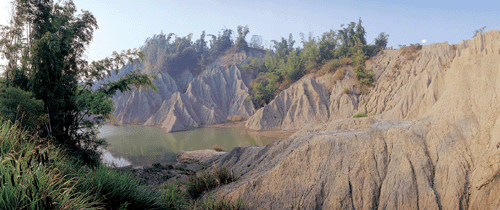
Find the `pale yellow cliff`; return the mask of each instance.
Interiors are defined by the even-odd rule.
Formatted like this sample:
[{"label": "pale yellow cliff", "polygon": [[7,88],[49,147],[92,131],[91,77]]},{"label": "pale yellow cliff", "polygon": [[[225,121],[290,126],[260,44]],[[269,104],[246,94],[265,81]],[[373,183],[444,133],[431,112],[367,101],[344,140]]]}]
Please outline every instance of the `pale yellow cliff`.
[{"label": "pale yellow cliff", "polygon": [[[425,45],[412,59],[400,54],[402,50],[387,50],[368,61],[366,69],[373,69],[376,77],[375,86],[365,95],[357,96],[342,90],[345,86],[356,92],[349,71],[344,79],[331,84],[330,75],[317,78],[303,78],[276,97],[274,101],[258,111],[247,122],[247,127],[256,130],[279,129],[298,129],[291,139],[276,141],[264,147],[242,147],[220,156],[215,162],[231,169],[238,177],[237,181],[215,190],[216,195],[234,199],[243,198],[251,209],[486,209],[500,208],[500,125],[500,32],[495,29],[454,46],[443,43]],[[352,115],[366,110],[370,117],[352,119]]]}]

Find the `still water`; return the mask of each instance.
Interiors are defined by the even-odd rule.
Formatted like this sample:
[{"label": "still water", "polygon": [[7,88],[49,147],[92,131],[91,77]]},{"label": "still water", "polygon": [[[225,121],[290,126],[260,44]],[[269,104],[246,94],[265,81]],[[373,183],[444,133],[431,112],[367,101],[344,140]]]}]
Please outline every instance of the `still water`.
[{"label": "still water", "polygon": [[278,138],[262,136],[253,132],[249,132],[243,128],[202,128],[193,130],[169,133],[164,132],[162,129],[155,127],[150,127],[131,125],[118,126],[104,125],[100,130],[99,138],[105,138],[109,145],[103,159],[115,159],[117,166],[122,166],[131,165],[135,166],[150,165],[154,163],[174,162],[176,153],[182,150],[191,151],[189,150],[210,149],[215,145],[219,145],[227,151],[229,151],[235,147],[255,145],[266,145]]}]

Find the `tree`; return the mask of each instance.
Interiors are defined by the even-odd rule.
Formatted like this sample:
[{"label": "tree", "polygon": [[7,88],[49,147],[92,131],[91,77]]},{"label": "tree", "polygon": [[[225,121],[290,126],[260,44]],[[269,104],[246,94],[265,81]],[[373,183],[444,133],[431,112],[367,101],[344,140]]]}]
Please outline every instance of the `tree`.
[{"label": "tree", "polygon": [[334,51],[337,46],[337,42],[336,35],[335,31],[331,30],[329,32],[325,32],[322,36],[320,41],[319,39],[318,48],[319,46],[319,52],[321,60],[329,60],[334,58]]},{"label": "tree", "polygon": [[213,35],[209,35],[213,38],[210,42],[211,48],[215,56],[219,55],[229,49],[233,46],[233,40],[231,39],[232,31],[231,29],[222,29],[222,34],[219,32],[218,36]]},{"label": "tree", "polygon": [[386,32],[381,32],[377,38],[375,38],[375,46],[376,46],[382,49],[385,49],[388,43],[388,39],[389,35],[387,34],[384,33]]},{"label": "tree", "polygon": [[195,46],[196,52],[201,54],[205,53],[205,52],[207,48],[206,44],[207,42],[205,40],[205,32],[204,30],[200,36],[200,39],[195,42]]},{"label": "tree", "polygon": [[486,27],[487,26],[485,26],[481,27],[481,28],[474,31],[473,34],[473,38],[477,36],[479,34],[483,33],[485,31]]},{"label": "tree", "polygon": [[[141,74],[136,71],[116,81],[103,85],[96,90],[92,90],[93,82],[104,78],[129,63],[137,65],[141,62],[144,56],[143,52],[138,50],[130,50],[119,53],[114,52],[111,57],[89,64],[83,57],[83,53],[93,37],[93,31],[98,28],[97,21],[91,13],[87,11],[78,12],[72,1],[64,1],[56,4],[51,0],[17,0],[12,3],[15,11],[9,26],[1,26],[2,34],[7,34],[0,42],[3,57],[9,57],[10,61],[4,73],[6,91],[18,91],[7,87],[15,87],[31,92],[36,99],[43,101],[43,112],[47,117],[41,135],[53,140],[58,144],[74,151],[79,151],[83,158],[97,160],[98,156],[96,148],[104,142],[97,139],[97,125],[110,116],[112,108],[111,97],[119,90],[125,92],[134,87],[146,86],[156,89],[149,76]],[[21,56],[10,56],[11,53]],[[19,92],[19,94],[26,95],[27,93]]]},{"label": "tree", "polygon": [[381,32],[378,37],[374,39],[375,43],[374,45],[369,46],[368,55],[373,56],[375,55],[382,50],[386,49],[386,47],[388,43],[388,39],[389,35],[384,32]]},{"label": "tree", "polygon": [[249,47],[259,49],[264,49],[263,41],[262,36],[258,35],[253,35],[250,41],[249,46]]},{"label": "tree", "polygon": [[366,36],[366,33],[364,27],[362,26],[362,22],[361,18],[359,18],[358,23],[356,26],[356,36],[363,45],[366,45],[367,44],[365,36]]},{"label": "tree", "polygon": [[245,50],[248,48],[248,44],[245,39],[245,38],[249,32],[249,30],[248,26],[239,26],[237,27],[238,37],[236,41],[235,48],[236,46],[236,51]]},{"label": "tree", "polygon": [[289,52],[293,50],[294,49],[293,46],[295,42],[291,33],[290,32],[288,41],[284,38],[282,36],[281,41],[282,42],[279,42],[275,40],[271,40],[271,41],[273,44],[273,48],[275,49],[275,53],[276,53],[278,57],[284,58],[285,56],[289,54]]}]

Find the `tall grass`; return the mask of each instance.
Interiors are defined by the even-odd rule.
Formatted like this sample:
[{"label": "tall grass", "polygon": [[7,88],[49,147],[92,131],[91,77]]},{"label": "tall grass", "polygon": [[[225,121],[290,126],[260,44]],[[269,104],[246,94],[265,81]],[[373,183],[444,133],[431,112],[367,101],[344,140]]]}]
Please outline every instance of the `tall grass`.
[{"label": "tall grass", "polygon": [[78,190],[90,192],[88,193],[92,195],[92,200],[103,202],[105,209],[161,209],[164,205],[160,202],[161,195],[155,190],[140,185],[140,181],[132,174],[125,171],[121,171],[114,169],[107,168],[103,166],[99,166],[94,169],[88,170],[85,176],[81,178],[81,181],[76,184]]},{"label": "tall grass", "polygon": [[59,156],[59,150],[49,145],[43,145],[39,138],[30,136],[25,132],[17,128],[17,125],[0,121],[0,209],[86,209],[99,206],[97,202],[93,202],[89,196],[85,193],[77,191],[74,186],[75,180],[70,179],[57,168],[57,163],[62,162]]},{"label": "tall grass", "polygon": [[86,167],[64,156],[62,150],[53,146],[42,139],[30,135],[9,122],[0,121],[0,209],[132,209],[164,209],[160,193],[155,190],[148,189],[140,185],[139,180],[130,174],[100,165],[95,168]]}]

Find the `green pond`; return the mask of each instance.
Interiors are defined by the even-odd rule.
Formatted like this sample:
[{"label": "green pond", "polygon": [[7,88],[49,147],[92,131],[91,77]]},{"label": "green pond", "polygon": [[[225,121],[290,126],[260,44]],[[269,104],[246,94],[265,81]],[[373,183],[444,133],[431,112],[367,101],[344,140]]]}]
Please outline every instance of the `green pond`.
[{"label": "green pond", "polygon": [[203,128],[186,131],[167,133],[157,127],[151,127],[132,125],[116,126],[108,125],[104,125],[100,130],[98,137],[106,139],[109,145],[103,156],[103,161],[109,165],[112,161],[116,166],[125,166],[129,165],[136,166],[150,165],[156,163],[175,162],[175,154],[182,150],[190,151],[192,150],[209,149],[216,145],[220,146],[228,152],[235,147],[255,145],[262,146],[270,143],[278,138],[262,136],[254,132],[250,132],[243,128]]}]

